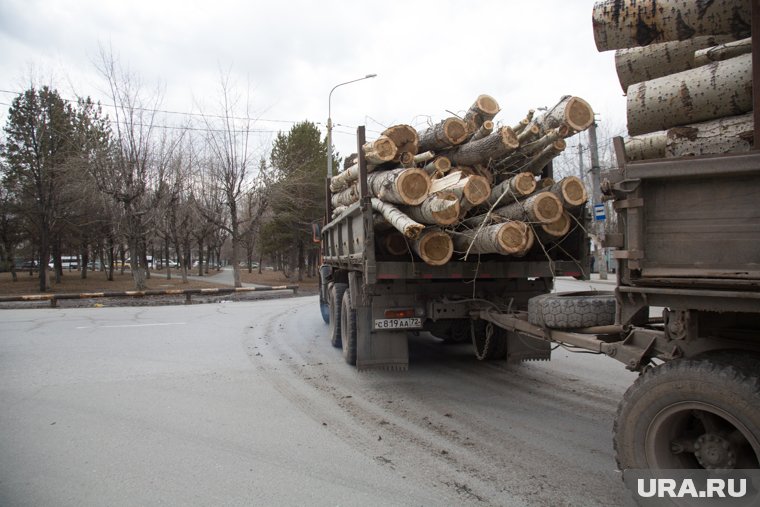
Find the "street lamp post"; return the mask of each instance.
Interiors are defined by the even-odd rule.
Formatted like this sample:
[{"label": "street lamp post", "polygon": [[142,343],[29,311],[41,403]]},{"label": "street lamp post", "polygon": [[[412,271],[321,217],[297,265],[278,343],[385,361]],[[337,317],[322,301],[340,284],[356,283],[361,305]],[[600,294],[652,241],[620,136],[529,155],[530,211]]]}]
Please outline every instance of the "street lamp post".
[{"label": "street lamp post", "polygon": [[331,178],[333,174],[332,159],[332,150],[333,152],[332,138],[331,103],[331,96],[334,90],[339,87],[348,84],[367,79],[376,77],[378,74],[367,74],[366,76],[335,85],[331,90],[328,97],[328,108],[327,131],[327,142],[328,146],[327,163],[327,174],[328,178]]}]

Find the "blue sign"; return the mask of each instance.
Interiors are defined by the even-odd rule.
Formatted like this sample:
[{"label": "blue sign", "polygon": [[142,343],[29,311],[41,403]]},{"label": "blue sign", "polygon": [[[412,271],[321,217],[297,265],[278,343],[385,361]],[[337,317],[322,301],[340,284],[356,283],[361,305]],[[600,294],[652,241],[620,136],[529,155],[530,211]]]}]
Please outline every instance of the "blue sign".
[{"label": "blue sign", "polygon": [[597,221],[603,221],[606,219],[605,208],[604,204],[595,204],[594,207],[594,219]]}]

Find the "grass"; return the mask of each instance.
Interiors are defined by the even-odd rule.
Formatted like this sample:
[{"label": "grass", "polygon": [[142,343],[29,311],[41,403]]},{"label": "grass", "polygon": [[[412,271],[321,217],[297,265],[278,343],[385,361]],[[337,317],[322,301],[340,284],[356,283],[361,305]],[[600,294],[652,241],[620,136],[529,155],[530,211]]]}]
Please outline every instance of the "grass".
[{"label": "grass", "polygon": [[[54,284],[48,293],[72,293],[134,290],[134,284],[130,271],[120,274],[120,270],[115,270],[113,281],[107,281],[105,272],[95,271],[88,271],[86,280],[81,278],[79,271],[65,271],[60,284]],[[216,272],[212,270],[211,275],[207,275],[207,282],[191,278],[187,284],[182,283],[181,274],[173,268],[171,281],[166,279],[166,270],[153,271],[150,279],[146,280],[147,288],[153,290],[226,287],[230,286],[214,282],[213,276]],[[246,268],[241,268],[241,278],[243,283],[253,283],[267,285],[299,285],[300,290],[318,289],[318,278],[305,278],[300,283],[295,275],[287,279],[282,272],[277,272],[265,270],[260,274],[255,270],[249,274]],[[10,273],[0,273],[0,295],[23,295],[39,293],[39,280],[36,270],[31,277],[28,271],[18,271],[17,276],[18,280],[13,282]],[[193,270],[189,275],[197,277],[197,270]]]}]

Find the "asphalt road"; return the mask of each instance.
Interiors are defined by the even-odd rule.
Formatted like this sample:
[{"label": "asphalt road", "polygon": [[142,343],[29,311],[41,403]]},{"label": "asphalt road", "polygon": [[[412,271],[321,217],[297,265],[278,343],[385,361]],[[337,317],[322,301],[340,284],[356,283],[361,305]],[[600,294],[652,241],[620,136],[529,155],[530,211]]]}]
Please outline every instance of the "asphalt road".
[{"label": "asphalt road", "polygon": [[[552,361],[512,366],[476,361],[467,345],[445,346],[427,334],[410,338],[410,371],[358,373],[344,363],[339,350],[331,348],[315,296],[262,301],[190,306],[4,310],[0,319],[0,505],[402,505],[611,506],[623,504],[624,490],[613,459],[611,428],[617,403],[635,376],[609,358],[557,350]],[[561,281],[557,288],[583,290],[589,284]]]}]

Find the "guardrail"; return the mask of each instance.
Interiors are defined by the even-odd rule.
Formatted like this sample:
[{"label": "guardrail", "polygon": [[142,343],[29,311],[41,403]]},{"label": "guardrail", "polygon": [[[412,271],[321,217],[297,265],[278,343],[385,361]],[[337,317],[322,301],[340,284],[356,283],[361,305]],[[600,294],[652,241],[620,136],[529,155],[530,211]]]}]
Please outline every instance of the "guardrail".
[{"label": "guardrail", "polygon": [[40,301],[50,301],[51,307],[56,308],[58,300],[124,297],[136,297],[178,295],[185,295],[185,304],[191,304],[192,295],[219,295],[235,293],[260,292],[291,290],[296,294],[299,287],[298,285],[286,285],[284,286],[229,288],[178,289],[134,291],[108,292],[93,292],[74,294],[43,294],[8,296],[0,296],[0,303],[7,302]]}]

